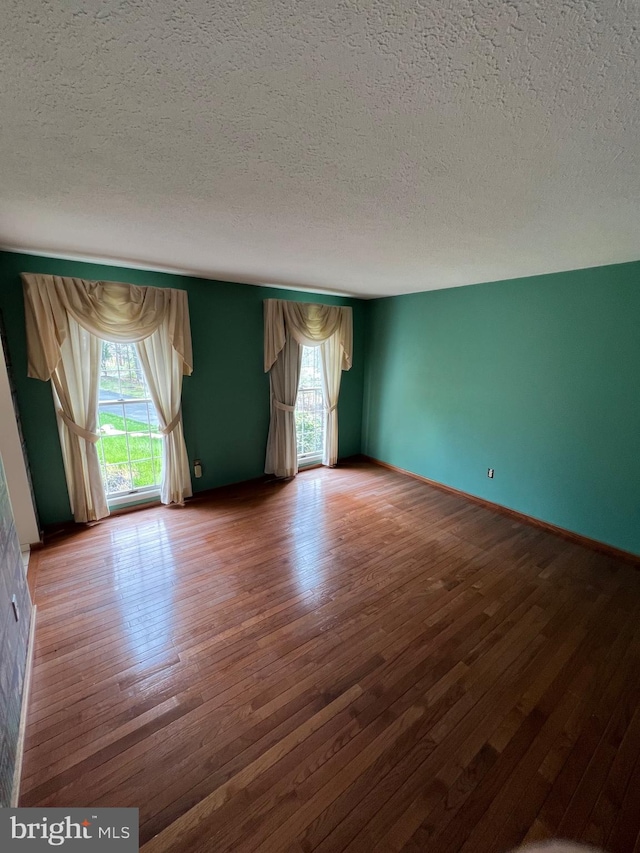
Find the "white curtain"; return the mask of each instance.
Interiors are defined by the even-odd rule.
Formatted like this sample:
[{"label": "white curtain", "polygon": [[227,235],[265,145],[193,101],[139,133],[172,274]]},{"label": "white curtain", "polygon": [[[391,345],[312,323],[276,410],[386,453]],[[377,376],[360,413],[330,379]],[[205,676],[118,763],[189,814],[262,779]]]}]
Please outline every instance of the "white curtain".
[{"label": "white curtain", "polygon": [[113,282],[97,282],[47,275],[23,274],[29,376],[53,383],[70,500],[76,522],[103,517],[109,513],[95,450],[97,418],[98,375],[102,340],[138,343],[146,377],[163,426],[163,471],[161,498],[164,503],[181,502],[191,494],[191,483],[180,413],[181,376],[192,372],[192,353],[187,296],[184,291],[165,288],[143,287]]},{"label": "white curtain", "polygon": [[108,515],[109,511],[102,481],[96,445],[100,437],[96,431],[97,425],[98,392],[102,342],[77,324],[73,318],[68,318],[68,333],[60,349],[61,358],[51,376],[64,466],[71,507],[75,520],[81,522],[97,520]]},{"label": "white curtain", "polygon": [[[352,308],[346,307],[291,302],[283,300],[265,300],[265,331],[264,364],[271,377],[271,416],[265,472],[281,477],[294,476],[297,472],[297,460],[294,411],[300,372],[301,346],[321,346],[322,374],[326,429],[323,463],[330,466],[336,466],[338,455],[338,417],[337,410],[342,370],[350,370],[352,363]],[[291,354],[283,355],[294,341],[297,348],[297,369]],[[285,410],[281,407],[283,402],[287,403]],[[280,401],[279,407],[274,400]]]},{"label": "white curtain", "polygon": [[325,438],[323,454],[323,464],[333,468],[337,463],[338,457],[338,414],[337,410],[342,371],[340,352],[340,344],[338,335],[334,334],[320,345],[321,354],[322,380],[325,411]]},{"label": "white curtain", "polygon": [[295,410],[301,365],[302,349],[294,338],[290,338],[284,344],[270,372],[271,404],[271,418],[267,446],[265,472],[281,478],[294,477],[298,473]]},{"label": "white curtain", "polygon": [[161,501],[165,504],[175,503],[182,504],[192,493],[189,464],[185,445],[181,413],[182,373],[182,360],[171,344],[165,328],[161,327],[151,335],[136,344],[137,349],[151,396],[159,416],[161,432],[163,436],[163,474],[161,489]]}]

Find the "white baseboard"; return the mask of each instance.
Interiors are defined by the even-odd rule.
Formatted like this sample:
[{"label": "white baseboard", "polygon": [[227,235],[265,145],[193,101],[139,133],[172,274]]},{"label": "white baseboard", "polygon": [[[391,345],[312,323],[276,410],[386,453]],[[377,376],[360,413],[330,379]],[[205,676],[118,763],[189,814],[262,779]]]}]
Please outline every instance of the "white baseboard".
[{"label": "white baseboard", "polygon": [[22,700],[19,733],[16,755],[11,801],[11,807],[18,807],[23,758],[27,716],[34,652],[37,608],[34,604],[32,610],[28,644],[27,659],[22,695]]}]

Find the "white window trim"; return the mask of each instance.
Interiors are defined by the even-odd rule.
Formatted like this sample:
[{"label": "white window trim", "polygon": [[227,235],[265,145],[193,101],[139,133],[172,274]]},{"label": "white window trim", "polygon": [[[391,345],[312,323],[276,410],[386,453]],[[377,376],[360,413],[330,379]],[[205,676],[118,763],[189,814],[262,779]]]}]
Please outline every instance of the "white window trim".
[{"label": "white window trim", "polygon": [[306,465],[321,462],[323,457],[323,450],[316,451],[298,455],[298,460],[299,466],[303,467]]},{"label": "white window trim", "polygon": [[[326,440],[325,430],[323,426],[323,447],[319,449],[303,453],[297,454],[297,459],[298,467],[301,468],[322,463],[324,452],[324,443]],[[309,392],[319,393],[324,404],[324,394],[321,385],[307,388],[299,385],[297,399],[299,399],[300,393]],[[319,356],[319,348],[314,348],[314,356]],[[302,349],[308,349],[306,346]],[[297,408],[297,400],[296,402],[296,410]]]},{"label": "white window trim", "polygon": [[145,502],[159,499],[161,490],[159,484],[158,486],[142,487],[141,488],[108,496],[108,505],[110,508]]},{"label": "white window trim", "polygon": [[[108,493],[103,480],[103,485],[108,508],[145,502],[159,499],[161,492],[161,483],[136,488],[122,492]],[[141,398],[132,398],[124,397],[114,400],[98,400],[98,413],[102,407],[121,404],[123,408],[123,414],[126,423],[126,405],[147,404],[155,408],[152,398],[148,396]],[[127,438],[127,455],[130,471],[131,465],[129,443]],[[99,463],[102,471],[103,463],[99,456]],[[120,369],[118,364],[118,375],[120,375]],[[97,428],[101,433],[101,427]]]}]

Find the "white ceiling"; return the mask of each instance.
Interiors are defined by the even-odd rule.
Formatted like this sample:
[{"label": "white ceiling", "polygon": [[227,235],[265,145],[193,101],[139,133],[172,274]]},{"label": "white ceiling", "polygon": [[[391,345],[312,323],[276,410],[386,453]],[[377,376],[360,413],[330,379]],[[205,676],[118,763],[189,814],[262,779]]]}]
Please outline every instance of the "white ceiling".
[{"label": "white ceiling", "polygon": [[419,291],[640,258],[640,53],[640,5],[634,0],[412,0],[180,0],[4,0],[0,41],[0,247],[182,270],[229,280],[271,283],[371,296]]}]

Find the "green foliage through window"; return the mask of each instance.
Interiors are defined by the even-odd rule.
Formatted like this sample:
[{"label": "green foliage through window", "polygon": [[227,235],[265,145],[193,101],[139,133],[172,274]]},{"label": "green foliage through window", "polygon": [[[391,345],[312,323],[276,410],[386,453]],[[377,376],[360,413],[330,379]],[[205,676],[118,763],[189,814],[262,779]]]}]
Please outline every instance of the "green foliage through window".
[{"label": "green foliage through window", "polygon": [[324,439],[325,418],[322,387],[320,351],[320,347],[303,347],[300,381],[295,411],[298,457],[311,455],[318,456],[322,454]]},{"label": "green foliage through window", "polygon": [[99,430],[101,437],[97,443],[97,447],[105,489],[108,497],[158,485],[161,481],[162,438],[159,429],[158,418],[145,382],[135,345],[104,342],[101,366],[99,412]]}]

